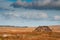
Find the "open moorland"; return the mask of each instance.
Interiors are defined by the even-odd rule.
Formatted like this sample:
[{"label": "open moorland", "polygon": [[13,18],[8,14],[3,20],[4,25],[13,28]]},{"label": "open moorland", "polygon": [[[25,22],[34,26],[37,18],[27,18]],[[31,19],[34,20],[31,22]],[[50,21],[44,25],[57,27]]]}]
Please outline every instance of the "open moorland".
[{"label": "open moorland", "polygon": [[0,40],[60,40],[60,25],[56,25],[54,26],[44,26],[32,27],[20,27],[8,26],[0,26]]}]

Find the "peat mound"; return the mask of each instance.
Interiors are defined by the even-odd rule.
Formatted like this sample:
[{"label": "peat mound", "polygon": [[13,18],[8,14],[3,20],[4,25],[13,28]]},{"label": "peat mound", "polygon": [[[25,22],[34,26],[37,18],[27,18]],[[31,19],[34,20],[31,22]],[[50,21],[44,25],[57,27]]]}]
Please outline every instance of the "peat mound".
[{"label": "peat mound", "polygon": [[35,32],[52,32],[52,30],[47,26],[41,26],[37,27],[34,31]]}]

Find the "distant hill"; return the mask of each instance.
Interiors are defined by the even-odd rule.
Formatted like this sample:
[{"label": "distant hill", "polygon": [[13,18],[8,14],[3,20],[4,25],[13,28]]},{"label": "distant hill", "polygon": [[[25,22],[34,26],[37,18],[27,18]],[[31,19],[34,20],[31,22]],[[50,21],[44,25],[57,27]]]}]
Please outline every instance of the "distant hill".
[{"label": "distant hill", "polygon": [[52,32],[52,30],[47,26],[39,26],[33,31],[38,32]]},{"label": "distant hill", "polygon": [[22,28],[27,28],[29,26],[16,26],[4,25],[6,26],[0,25],[0,27],[11,27]]}]

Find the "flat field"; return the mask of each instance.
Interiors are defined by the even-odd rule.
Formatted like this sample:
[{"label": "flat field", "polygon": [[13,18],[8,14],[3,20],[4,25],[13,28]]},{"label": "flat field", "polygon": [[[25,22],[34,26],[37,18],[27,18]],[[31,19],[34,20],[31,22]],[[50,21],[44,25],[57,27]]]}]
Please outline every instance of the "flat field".
[{"label": "flat field", "polygon": [[28,28],[30,27],[24,28],[20,28],[16,27],[18,28],[10,27],[0,27],[0,40],[60,40],[60,28],[59,30],[60,26],[52,26],[50,27],[49,25],[49,28],[53,31],[51,32],[37,32],[33,31],[37,28],[33,27]]}]

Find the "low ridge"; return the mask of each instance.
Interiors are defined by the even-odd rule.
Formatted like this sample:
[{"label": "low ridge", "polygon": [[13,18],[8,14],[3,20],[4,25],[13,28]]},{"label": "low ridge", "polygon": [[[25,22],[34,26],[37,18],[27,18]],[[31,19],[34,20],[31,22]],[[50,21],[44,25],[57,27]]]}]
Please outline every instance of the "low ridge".
[{"label": "low ridge", "polygon": [[41,26],[37,27],[34,31],[37,32],[52,32],[52,30],[47,26]]}]

